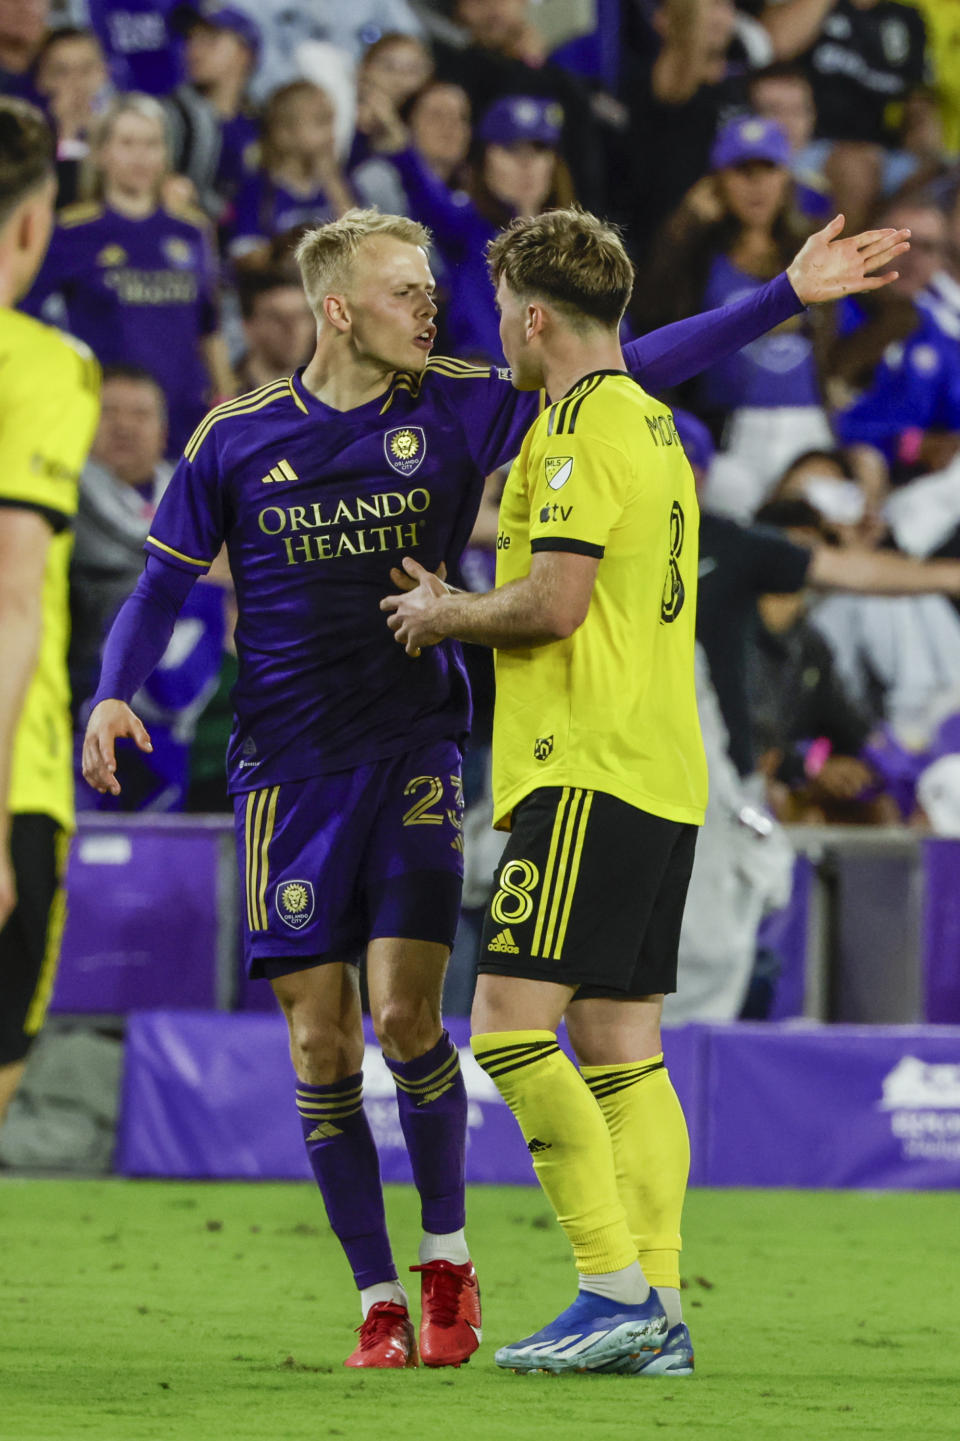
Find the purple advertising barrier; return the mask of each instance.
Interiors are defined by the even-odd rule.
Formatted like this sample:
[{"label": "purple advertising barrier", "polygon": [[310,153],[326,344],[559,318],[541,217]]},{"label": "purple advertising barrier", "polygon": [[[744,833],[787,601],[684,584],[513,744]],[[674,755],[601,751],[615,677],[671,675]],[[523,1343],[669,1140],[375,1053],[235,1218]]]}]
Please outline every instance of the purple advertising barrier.
[{"label": "purple advertising barrier", "polygon": [[220,861],[222,827],[164,822],[98,819],[82,825],[72,845],[67,875],[68,912],[52,1009],[61,1012],[114,1013],[154,1006],[212,1007],[217,1004],[217,955],[221,908]]},{"label": "purple advertising barrier", "polygon": [[806,1030],[761,1025],[711,1027],[708,1037],[709,1116],[706,1183],[717,1186],[926,1189],[960,1188],[960,1028],[866,1027],[832,1026]]},{"label": "purple advertising barrier", "polygon": [[941,1024],[960,1024],[960,841],[938,839],[926,841],[923,846],[924,879],[924,937],[923,1014],[926,1021]]},{"label": "purple advertising barrier", "polygon": [[[158,1011],[132,1014],[127,1029],[123,1096],[116,1165],[126,1175],[226,1179],[306,1179],[309,1175],[294,1099],[294,1077],[289,1058],[286,1024],[280,1016]],[[447,1025],[459,1049],[468,1098],[467,1178],[472,1183],[534,1183],[530,1159],[516,1123],[492,1083],[471,1056],[467,1020],[454,1017]],[[378,1147],[385,1181],[410,1182],[411,1174],[398,1117],[393,1079],[383,1062],[367,1020],[364,1066],[364,1102]],[[704,1130],[695,1117],[696,1097],[702,1093],[701,1033],[693,1027],[668,1033],[665,1049],[677,1089],[688,1110],[698,1159]]]}]

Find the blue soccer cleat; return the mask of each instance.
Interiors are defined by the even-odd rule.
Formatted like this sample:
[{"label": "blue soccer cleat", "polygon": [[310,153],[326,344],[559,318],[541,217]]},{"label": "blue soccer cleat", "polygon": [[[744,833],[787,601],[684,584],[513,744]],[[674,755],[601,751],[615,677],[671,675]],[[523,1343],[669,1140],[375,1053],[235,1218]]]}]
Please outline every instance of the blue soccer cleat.
[{"label": "blue soccer cleat", "polygon": [[661,1350],[651,1353],[646,1352],[619,1365],[611,1368],[621,1374],[650,1376],[661,1375],[671,1377],[691,1376],[694,1371],[694,1350],[687,1326],[682,1322],[669,1329]]},{"label": "blue soccer cleat", "polygon": [[499,1348],[494,1357],[497,1366],[519,1373],[538,1372],[560,1373],[626,1369],[629,1362],[638,1362],[646,1355],[652,1356],[665,1342],[668,1330],[666,1317],[656,1291],[652,1290],[648,1299],[640,1305],[629,1305],[582,1290],[574,1302],[553,1321],[539,1331],[513,1344]]}]

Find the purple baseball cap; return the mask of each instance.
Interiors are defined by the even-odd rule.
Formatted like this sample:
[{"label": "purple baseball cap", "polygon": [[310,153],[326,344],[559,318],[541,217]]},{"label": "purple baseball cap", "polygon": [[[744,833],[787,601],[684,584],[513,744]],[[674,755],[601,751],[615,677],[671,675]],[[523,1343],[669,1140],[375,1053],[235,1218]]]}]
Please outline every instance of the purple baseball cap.
[{"label": "purple baseball cap", "polygon": [[477,139],[484,143],[491,143],[507,146],[521,142],[538,143],[555,149],[559,142],[564,118],[563,108],[554,100],[518,95],[499,98],[486,110],[476,130]]},{"label": "purple baseball cap", "polygon": [[249,47],[255,63],[259,57],[263,40],[260,26],[244,11],[236,7],[219,3],[215,0],[201,0],[201,3],[180,6],[175,13],[177,28],[185,33],[198,24],[231,31]]},{"label": "purple baseball cap", "polygon": [[779,123],[754,115],[746,115],[730,122],[721,129],[715,138],[710,158],[710,169],[715,171],[757,160],[787,167],[791,159],[791,147],[787,133]]}]

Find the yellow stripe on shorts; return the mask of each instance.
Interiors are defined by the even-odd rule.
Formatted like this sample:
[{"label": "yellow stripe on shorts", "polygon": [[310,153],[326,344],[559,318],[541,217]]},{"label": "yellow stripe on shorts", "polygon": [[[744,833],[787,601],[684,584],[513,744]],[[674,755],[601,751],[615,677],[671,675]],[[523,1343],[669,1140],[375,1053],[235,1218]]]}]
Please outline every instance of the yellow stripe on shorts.
[{"label": "yellow stripe on shorts", "polygon": [[560,960],[567,931],[594,791],[564,787],[558,805],[547,860],[531,950],[532,956]]},{"label": "yellow stripe on shorts", "polygon": [[247,797],[244,822],[245,874],[247,921],[249,931],[267,930],[268,925],[266,895],[269,879],[269,847],[273,836],[280,786],[250,792]]}]

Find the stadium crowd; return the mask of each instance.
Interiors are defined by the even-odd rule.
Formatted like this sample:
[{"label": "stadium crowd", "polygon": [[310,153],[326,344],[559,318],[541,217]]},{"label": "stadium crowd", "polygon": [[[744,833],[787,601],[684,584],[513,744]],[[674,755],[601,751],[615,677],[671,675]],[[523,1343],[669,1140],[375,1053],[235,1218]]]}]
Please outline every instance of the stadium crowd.
[{"label": "stadium crowd", "polygon": [[[756,902],[743,907],[751,954],[757,917],[783,894],[790,852],[764,868],[755,848],[774,850],[779,821],[921,824],[960,833],[956,712],[960,712],[960,567],[945,564],[899,589],[883,577],[885,554],[960,559],[960,14],[934,0],[516,0],[196,0],[0,0],[0,92],[39,103],[56,129],[59,217],[48,256],[23,307],[84,339],[104,365],[103,418],[83,477],[72,578],[71,680],[79,736],[110,621],[138,580],[149,523],[184,442],[212,404],[290,374],[312,352],[314,327],[292,256],[301,233],[360,204],[406,215],[431,227],[440,298],[438,353],[502,365],[484,247],[511,218],[577,202],[619,223],[639,278],[625,325],[632,335],[745,295],[784,269],[806,237],[842,212],[849,232],[876,224],[910,228],[912,245],[890,287],[806,312],[669,395],[705,510],[700,563],[700,696],[715,797],[698,864],[746,845]],[[222,757],[230,724],[232,598],[229,571],[221,564],[192,593],[164,660],[135,704],[155,740],[152,755],[128,753],[121,798],[77,788],[81,805],[226,810]],[[488,652],[470,654],[475,703],[474,745],[467,763],[467,903],[481,906],[496,855],[486,795],[492,685]],[[500,474],[492,475],[460,581],[479,590],[492,585]],[[699,924],[693,889],[688,930]]]}]

